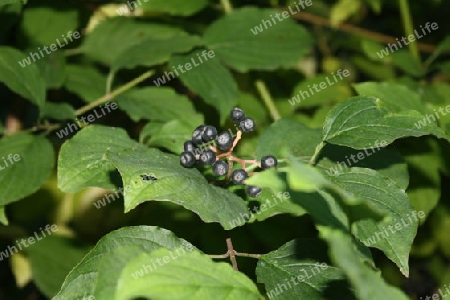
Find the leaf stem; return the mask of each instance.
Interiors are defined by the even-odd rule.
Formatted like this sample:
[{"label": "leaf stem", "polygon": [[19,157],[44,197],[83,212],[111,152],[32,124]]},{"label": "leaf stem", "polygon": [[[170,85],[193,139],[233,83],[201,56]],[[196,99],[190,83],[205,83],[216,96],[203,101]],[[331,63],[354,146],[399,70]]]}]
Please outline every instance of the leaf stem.
[{"label": "leaf stem", "polygon": [[257,89],[261,97],[265,104],[268,109],[271,116],[274,121],[281,119],[280,113],[276,107],[274,102],[264,82],[258,79],[255,83]]},{"label": "leaf stem", "polygon": [[237,256],[246,257],[256,258],[258,259],[263,255],[261,254],[253,254],[247,253],[235,252],[236,257]]},{"label": "leaf stem", "polygon": [[154,70],[149,70],[138,77],[134,79],[122,86],[118,88],[110,93],[106,94],[98,99],[82,107],[76,111],[76,115],[78,116],[106,102],[111,100],[120,94],[121,94],[128,90],[147,79],[153,75],[154,74]]},{"label": "leaf stem", "polygon": [[324,141],[323,143],[322,141],[320,144],[319,143],[315,149],[315,152],[311,158],[310,157],[309,163],[310,165],[314,165],[316,164],[316,160],[322,149],[325,145]]},{"label": "leaf stem", "polygon": [[[406,36],[413,35],[414,35],[413,26],[410,13],[409,4],[408,0],[399,0],[399,4],[403,25],[405,32]],[[416,42],[411,42],[408,44],[411,55],[416,59],[419,64],[421,63],[419,53]]]},{"label": "leaf stem", "polygon": [[107,77],[106,84],[106,94],[108,94],[112,91],[111,90],[115,76],[115,72],[111,71],[110,71]]},{"label": "leaf stem", "polygon": [[221,4],[226,14],[227,14],[231,13],[233,9],[229,0],[221,0]]},{"label": "leaf stem", "polygon": [[67,57],[75,55],[82,54],[83,52],[83,50],[79,47],[80,48],[67,49],[64,51],[64,55]]}]

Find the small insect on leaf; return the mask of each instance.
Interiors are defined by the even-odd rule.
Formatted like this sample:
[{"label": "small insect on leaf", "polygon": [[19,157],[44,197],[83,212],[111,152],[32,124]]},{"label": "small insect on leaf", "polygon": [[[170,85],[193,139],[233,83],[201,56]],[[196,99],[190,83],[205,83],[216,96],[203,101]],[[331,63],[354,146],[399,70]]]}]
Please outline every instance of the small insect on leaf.
[{"label": "small insect on leaf", "polygon": [[143,174],[141,175],[140,175],[142,179],[142,180],[147,181],[156,181],[157,179],[157,178],[151,175]]}]

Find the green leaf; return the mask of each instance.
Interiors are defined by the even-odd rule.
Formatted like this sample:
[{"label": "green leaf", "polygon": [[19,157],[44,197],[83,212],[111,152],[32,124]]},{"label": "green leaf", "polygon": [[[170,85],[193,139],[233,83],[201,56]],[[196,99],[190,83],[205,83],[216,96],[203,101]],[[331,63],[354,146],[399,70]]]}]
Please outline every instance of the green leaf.
[{"label": "green leaf", "polygon": [[117,57],[113,63],[112,68],[113,71],[124,68],[131,69],[137,66],[152,66],[167,62],[174,53],[182,53],[190,50],[201,43],[200,39],[197,37],[184,34],[178,34],[167,38],[150,38],[144,39],[137,43],[126,49]]},{"label": "green leaf", "polygon": [[365,1],[372,9],[376,14],[379,14],[381,11],[381,7],[383,3],[383,1],[381,0],[365,0]]},{"label": "green leaf", "polygon": [[[382,64],[378,62],[375,62],[360,55],[355,55],[349,60],[354,63],[355,67],[359,70],[364,74],[374,79],[374,80],[378,80],[383,81],[390,80],[394,81],[396,78],[396,71],[394,67],[389,64]],[[392,57],[384,57],[383,60],[387,60]]]},{"label": "green leaf", "polygon": [[33,279],[38,287],[47,297],[51,298],[57,293],[65,278],[72,269],[83,257],[89,250],[87,247],[74,246],[78,243],[76,240],[53,235],[51,235],[36,241],[26,249],[29,256],[33,275]]},{"label": "green leaf", "polygon": [[405,191],[408,186],[410,178],[406,162],[402,155],[393,149],[381,148],[377,148],[361,150],[356,150],[349,148],[330,144],[324,147],[319,156],[318,165],[328,176],[333,176],[345,169],[346,170],[353,167],[368,168],[374,170],[396,182],[397,185]]},{"label": "green leaf", "polygon": [[369,39],[364,39],[360,40],[361,49],[367,57],[374,61],[378,61],[387,63],[391,63],[392,59],[392,56],[389,56],[390,52],[386,52],[389,53],[386,55],[384,51],[382,51],[386,49],[386,45],[383,45],[379,43]]},{"label": "green leaf", "polygon": [[[255,284],[247,277],[242,273],[235,271],[228,263],[220,262],[214,262],[209,258],[202,254],[194,251],[183,254],[175,255],[173,252],[166,249],[160,249],[149,254],[145,253],[129,262],[122,272],[121,278],[119,279],[117,293],[115,299],[120,300],[130,299],[143,296],[152,299],[173,299],[177,298],[189,300],[200,299],[262,299]],[[136,279],[136,271],[141,270],[143,266],[148,265],[152,262],[162,260],[168,258],[168,262],[161,266]]]},{"label": "green leaf", "polygon": [[9,224],[5,211],[5,206],[1,206],[0,209],[0,223],[1,223],[6,226]]},{"label": "green leaf", "polygon": [[286,170],[287,173],[289,186],[292,190],[302,192],[292,196],[296,203],[300,205],[304,208],[316,219],[318,223],[343,229],[348,229],[351,222],[369,218],[378,221],[383,217],[385,213],[381,211],[367,199],[354,194],[352,190],[342,188],[323,176],[318,169],[304,163],[290,155],[289,154],[288,159],[289,166]]},{"label": "green leaf", "polygon": [[[432,219],[430,219],[431,223],[431,234],[432,232],[431,238],[438,244],[439,252],[443,254],[446,257],[450,257],[450,237],[448,233],[450,229],[450,210],[445,206],[440,203],[437,207],[434,214]],[[431,236],[426,236],[429,238]]]},{"label": "green leaf", "polygon": [[[180,165],[179,156],[166,154],[156,149],[141,147],[117,153],[109,152],[107,156],[119,171],[122,177],[124,187],[134,187],[124,192],[125,212],[128,212],[143,202],[152,200],[157,201],[169,201],[182,206],[198,214],[204,222],[218,222],[226,229],[231,229],[237,226],[234,221],[242,214],[248,212],[243,200],[227,190],[209,184],[204,177],[198,170],[185,168]],[[153,173],[157,179],[153,181],[143,181],[140,174]]]},{"label": "green leaf", "polygon": [[48,118],[58,120],[66,120],[75,119],[76,115],[75,116],[75,111],[71,105],[67,103],[59,103],[47,102],[40,112],[40,117],[43,118]]},{"label": "green leaf", "polygon": [[22,134],[17,134],[0,139],[0,157],[2,157],[0,164],[0,187],[0,205],[4,205],[21,199],[33,193],[43,185],[49,177],[53,169],[54,163],[54,157],[53,148],[49,141],[41,136],[37,136]]},{"label": "green leaf", "polygon": [[409,298],[401,291],[387,284],[380,275],[368,267],[366,263],[358,259],[358,252],[354,247],[350,236],[340,231],[327,228],[321,228],[321,236],[328,242],[330,249],[330,255],[333,261],[346,275],[355,290],[356,297],[361,300],[382,300],[389,299],[408,300]]},{"label": "green leaf", "polygon": [[[78,11],[74,5],[70,3],[57,2],[50,0],[42,0],[38,3],[32,3],[24,9],[20,28],[22,33],[33,46],[38,45],[46,45],[57,44],[57,38],[61,45],[65,45],[64,36],[69,44],[72,42],[66,37],[69,31],[75,30],[78,26]],[[75,41],[77,39],[71,38]],[[37,52],[37,48],[36,50],[32,52]]]},{"label": "green leaf", "polygon": [[218,20],[208,27],[204,35],[204,39],[208,48],[214,50],[218,58],[225,64],[241,72],[246,72],[249,70],[271,70],[279,68],[293,68],[308,51],[313,44],[313,39],[307,30],[302,27],[289,18],[275,24],[265,29],[262,20],[273,23],[270,15],[280,14],[280,10],[268,9],[262,9],[247,7],[245,8],[237,9]]},{"label": "green leaf", "polygon": [[330,19],[331,23],[334,27],[338,25],[349,18],[360,10],[362,5],[361,0],[339,0],[336,4],[335,3],[331,9],[330,15]]},{"label": "green leaf", "polygon": [[450,104],[450,85],[446,83],[442,82],[437,82],[421,87],[421,100],[425,103],[430,103],[435,105],[444,106],[447,104]]},{"label": "green leaf", "polygon": [[143,3],[142,8],[146,11],[151,11],[167,13],[171,15],[180,16],[190,16],[200,11],[207,6],[208,2],[207,0],[192,0],[188,1],[182,0],[173,0],[169,1],[161,0],[155,0],[147,2],[147,1]]},{"label": "green leaf", "polygon": [[52,88],[56,89],[61,87],[64,83],[66,79],[65,61],[65,57],[63,51],[56,51],[36,61],[36,64],[40,70],[41,73],[44,78],[47,88]]},{"label": "green leaf", "polygon": [[157,121],[166,121],[176,119],[182,120],[188,115],[195,114],[195,110],[192,104],[185,95],[177,94],[172,88],[166,87],[146,87],[144,88],[136,88],[117,97],[116,101],[120,108],[126,112],[134,121],[138,121],[142,119]]},{"label": "green leaf", "polygon": [[[270,154],[280,158],[287,158],[286,154],[281,149],[287,149],[299,159],[306,163],[315,150],[315,146],[320,142],[320,129],[311,129],[297,122],[289,120],[279,120],[265,130],[259,140],[257,148],[257,158]],[[330,197],[316,193],[309,194],[304,192],[324,188],[339,189],[314,169],[290,158],[294,165],[286,169],[288,181],[292,184],[291,188],[302,191],[299,195],[292,195],[292,199],[310,212],[317,211],[316,219],[326,219],[319,211],[328,212],[329,209],[319,207]],[[400,155],[387,150],[381,149],[381,151],[360,161],[351,167],[363,166],[376,169],[385,176],[390,177],[406,190],[408,182],[408,176],[406,165]],[[353,150],[333,145],[329,145],[322,150],[317,169],[331,173],[336,168],[339,172],[339,168],[333,161],[344,161],[347,154],[351,155]],[[351,190],[341,191],[343,198],[341,203],[348,211],[354,213],[350,216],[354,220],[360,217],[373,215],[372,209],[379,212],[370,202],[355,199],[356,197],[351,195]],[[248,182],[255,185],[259,185],[251,177]],[[341,223],[347,223],[342,218]],[[297,199],[308,199],[303,201]],[[336,207],[336,211],[341,210]],[[318,178],[317,180],[311,178]]]},{"label": "green leaf", "polygon": [[449,73],[450,75],[450,61],[446,61],[444,62],[440,62],[438,67],[437,65],[438,70],[439,70],[443,73],[448,75]]},{"label": "green leaf", "polygon": [[[351,95],[351,93],[345,82],[335,82],[331,75],[320,74],[312,78],[306,79],[302,81],[295,87],[291,97],[288,101],[294,110],[299,107],[304,108],[314,107],[339,100],[347,97]],[[320,89],[318,93],[313,87],[315,85],[320,86],[321,83],[326,83],[326,89]]]},{"label": "green leaf", "polygon": [[290,155],[289,159],[290,167],[288,171],[288,182],[290,187],[296,190],[307,192],[313,192],[319,189],[326,187],[330,182],[324,177],[321,172],[311,165],[304,163]]},{"label": "green leaf", "polygon": [[[25,98],[40,107],[44,105],[46,97],[45,82],[38,68],[31,60],[31,59],[21,52],[13,48],[5,46],[0,46],[0,82],[2,82],[14,92]],[[23,67],[19,64],[22,63]]]},{"label": "green leaf", "polygon": [[435,51],[430,55],[426,61],[426,65],[430,65],[433,61],[443,53],[450,51],[450,37],[448,34],[439,44]]},{"label": "green leaf", "polygon": [[179,154],[183,148],[184,142],[192,138],[192,129],[203,123],[203,115],[197,114],[193,115],[186,115],[182,120],[173,120],[163,124],[159,123],[148,123],[142,130],[140,134],[140,141],[152,147],[162,147],[176,154]]},{"label": "green leaf", "polygon": [[0,0],[0,6],[3,5],[13,4],[18,3],[23,3],[23,4],[27,3],[27,0]]},{"label": "green leaf", "polygon": [[422,67],[417,59],[412,55],[410,51],[409,51],[405,49],[403,50],[396,51],[392,53],[393,59],[393,63],[398,67],[408,74],[415,77],[422,77],[424,74]]},{"label": "green leaf", "polygon": [[307,159],[314,154],[316,145],[320,143],[321,139],[320,134],[321,129],[312,129],[296,121],[281,119],[271,124],[260,136],[256,150],[257,159],[259,160],[266,155],[272,155],[281,159],[285,154],[283,149],[286,149],[296,157],[304,158]]},{"label": "green leaf", "polygon": [[96,69],[92,67],[87,66],[75,65],[66,65],[67,78],[64,84],[64,86],[67,90],[79,96],[83,100],[88,103],[89,103],[103,96],[106,92],[106,77]]},{"label": "green leaf", "polygon": [[[265,189],[270,189],[278,199],[280,190],[285,190],[284,186],[284,182],[288,182],[291,186],[283,195],[287,194],[289,201],[279,201],[274,198],[269,200],[272,203],[276,200],[275,208],[267,210],[269,212],[258,213],[257,219],[263,219],[272,216],[268,213],[293,212],[285,210],[291,208],[291,203],[302,207],[296,212],[302,215],[304,211],[308,212],[318,225],[323,225],[330,226],[348,231],[350,230],[350,222],[366,218],[373,218],[378,221],[382,215],[368,202],[357,198],[333,184],[321,175],[317,170],[308,167],[288,154],[288,167],[283,168],[287,175],[282,177],[266,176],[275,173],[270,170],[252,176],[245,183],[259,185]],[[318,178],[319,182],[315,184],[310,177]],[[344,208],[349,213],[348,217],[344,212]],[[330,192],[336,195],[335,199]],[[260,180],[261,175],[266,175]],[[264,198],[270,198],[265,196],[263,191]],[[265,201],[257,200],[261,203]],[[263,211],[260,207],[259,212]],[[287,180],[283,178],[287,176]]]},{"label": "green leaf", "polygon": [[[114,167],[106,157],[106,151],[113,151],[117,152],[122,150],[141,145],[130,139],[125,131],[121,128],[107,127],[96,125],[91,125],[84,128],[80,131],[71,139],[66,141],[61,148],[58,159],[58,188],[64,192],[71,193],[75,192],[83,188],[95,186],[113,190],[116,188],[116,183],[120,182],[119,175]],[[68,132],[68,127],[64,129]]]},{"label": "green leaf", "polygon": [[[5,37],[10,31],[13,26],[16,26],[17,23],[20,22],[21,13],[23,6],[22,2],[26,2],[26,0],[19,1],[17,0],[0,0],[0,36]],[[10,5],[4,5],[8,3]]]},{"label": "green leaf", "polygon": [[445,133],[434,124],[427,123],[425,117],[416,111],[406,111],[399,113],[393,113],[384,108],[384,103],[379,99],[371,97],[360,96],[347,99],[334,107],[329,113],[324,125],[322,139],[326,142],[343,146],[347,146],[356,149],[373,148],[376,141],[384,141],[387,145],[400,138],[411,136],[417,137],[431,134],[441,138],[446,138]]},{"label": "green leaf", "polygon": [[[117,265],[124,267],[127,261],[130,260],[140,254],[149,253],[162,247],[169,249],[176,249],[181,247],[189,249],[197,249],[186,241],[175,236],[172,232],[158,227],[148,226],[136,226],[134,227],[124,227],[118,230],[112,232],[103,237],[97,244],[67,276],[55,300],[76,299],[85,295],[93,295],[99,299],[99,295],[103,295],[104,299],[114,299],[114,294],[106,295],[102,294],[105,288],[111,289],[117,287],[117,282],[110,282],[111,278],[119,278],[122,268],[116,268]],[[110,258],[111,256],[116,258],[117,264],[111,264]],[[107,260],[110,264],[106,264]]]},{"label": "green leaf", "polygon": [[141,43],[141,41],[147,38],[168,38],[182,32],[180,29],[163,25],[149,23],[131,18],[121,17],[114,17],[101,22],[85,39],[81,49],[88,56],[103,63],[110,65],[131,46]]},{"label": "green leaf", "polygon": [[97,281],[95,288],[95,296],[99,299],[113,299],[118,287],[118,281],[121,276],[122,271],[129,262],[143,253],[141,247],[134,245],[121,245],[121,246],[111,250],[100,261],[97,268],[98,272]]},{"label": "green leaf", "polygon": [[327,253],[327,246],[323,241],[316,239],[298,239],[285,244],[278,249],[262,256],[257,263],[256,274],[259,282],[265,284],[267,295],[270,299],[278,299],[282,300],[301,299],[321,300],[330,299],[327,295],[335,299],[356,299],[350,290],[344,274],[340,269],[330,265],[329,259]]},{"label": "green leaf", "polygon": [[300,206],[292,201],[291,196],[286,190],[286,180],[284,175],[284,177],[274,169],[272,168],[255,174],[249,177],[245,182],[245,184],[254,185],[262,188],[262,192],[260,196],[251,200],[256,201],[260,204],[256,210],[254,205],[252,209],[249,202],[249,207],[250,217],[248,222],[250,223],[255,220],[262,221],[268,218],[281,213],[288,213],[299,217],[307,212]]},{"label": "green leaf", "polygon": [[245,111],[247,115],[251,116],[254,120],[256,124],[261,124],[266,122],[268,118],[268,113],[264,105],[261,100],[257,98],[254,94],[240,92],[237,105],[239,107]]},{"label": "green leaf", "polygon": [[[220,114],[222,124],[228,116],[231,109],[236,105],[239,95],[237,85],[230,71],[225,67],[214,57],[215,55],[212,51],[202,50],[197,50],[188,54],[180,55],[174,55],[169,62],[170,68],[178,68],[183,65],[186,69],[185,73],[179,70],[180,80],[190,89],[201,96],[205,102],[216,108]],[[187,67],[189,65],[193,68],[188,71]]]},{"label": "green leaf", "polygon": [[270,188],[275,193],[279,193],[286,190],[286,186],[285,179],[280,176],[283,173],[279,173],[274,167],[269,169],[263,170],[254,174],[244,181],[245,184],[255,185],[262,188]]},{"label": "green leaf", "polygon": [[370,219],[359,220],[353,226],[353,232],[365,245],[377,248],[383,251],[386,255],[390,259],[399,266],[401,272],[407,277],[409,273],[408,259],[411,247],[417,231],[419,220],[413,209],[405,192],[396,185],[395,182],[387,178],[383,178],[379,173],[371,169],[359,168],[351,168],[351,170],[338,174],[340,175],[330,177],[331,181],[345,190],[351,193],[356,197],[369,203],[379,211],[389,217],[380,223]]},{"label": "green leaf", "polygon": [[426,138],[419,143],[413,140],[407,140],[400,145],[404,156],[408,164],[409,170],[411,177],[411,181],[407,191],[408,196],[413,207],[418,211],[424,211],[427,216],[437,205],[441,196],[441,180],[440,169],[443,164],[439,158],[441,154],[436,141],[430,138]]},{"label": "green leaf", "polygon": [[426,111],[425,107],[422,103],[419,94],[400,84],[385,82],[365,82],[353,85],[357,93],[362,96],[370,96],[379,98],[390,112],[400,112],[406,110],[415,110],[421,113],[425,113]]}]

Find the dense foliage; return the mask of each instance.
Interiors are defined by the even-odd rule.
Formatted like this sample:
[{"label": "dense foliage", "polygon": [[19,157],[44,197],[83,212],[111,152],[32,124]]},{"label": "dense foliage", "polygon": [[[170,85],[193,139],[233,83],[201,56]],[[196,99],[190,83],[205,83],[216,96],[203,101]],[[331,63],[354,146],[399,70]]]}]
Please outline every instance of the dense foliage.
[{"label": "dense foliage", "polygon": [[406,299],[433,299],[450,295],[450,188],[450,81],[448,1],[339,0],[261,1],[166,0],[104,1],[84,0],[52,1],[0,0],[0,254],[0,299],[287,299],[354,299],[365,300]]}]

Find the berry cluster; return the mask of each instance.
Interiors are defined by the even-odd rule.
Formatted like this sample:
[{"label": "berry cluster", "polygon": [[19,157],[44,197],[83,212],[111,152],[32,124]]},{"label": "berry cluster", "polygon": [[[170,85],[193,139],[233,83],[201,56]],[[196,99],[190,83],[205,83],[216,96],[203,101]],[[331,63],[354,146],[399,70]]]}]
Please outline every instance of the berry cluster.
[{"label": "berry cluster", "polygon": [[[184,150],[180,155],[180,161],[181,165],[188,168],[192,167],[196,164],[201,165],[212,165],[212,170],[215,175],[220,176],[226,175],[226,179],[231,181],[235,184],[242,184],[251,174],[246,171],[245,165],[250,163],[264,169],[272,168],[277,166],[277,159],[271,155],[263,157],[260,162],[253,160],[246,160],[235,157],[231,154],[242,136],[242,132],[252,132],[255,128],[255,123],[252,118],[246,117],[245,112],[236,106],[230,113],[231,120],[240,127],[235,138],[228,130],[218,134],[217,130],[214,126],[208,125],[200,125],[192,132],[192,138],[184,143]],[[249,196],[255,198],[261,194],[262,190],[259,187],[247,185],[246,191]],[[233,162],[239,162],[242,168],[233,170]],[[227,160],[220,160],[224,158]]]}]

